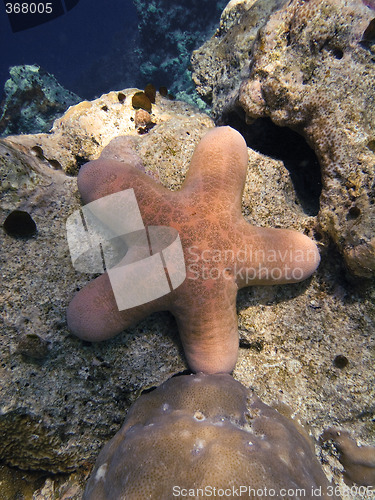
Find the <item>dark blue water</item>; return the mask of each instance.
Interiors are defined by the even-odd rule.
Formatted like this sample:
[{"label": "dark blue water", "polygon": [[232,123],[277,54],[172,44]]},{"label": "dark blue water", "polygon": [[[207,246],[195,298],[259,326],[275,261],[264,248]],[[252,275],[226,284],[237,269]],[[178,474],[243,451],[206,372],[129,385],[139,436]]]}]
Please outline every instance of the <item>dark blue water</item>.
[{"label": "dark blue water", "polygon": [[[77,6],[57,19],[24,31],[13,33],[2,1],[0,5],[0,95],[8,75],[8,68],[15,65],[26,64],[38,64],[48,72],[53,74],[63,86],[84,98],[90,98],[110,90],[115,83],[111,77],[109,68],[116,65],[116,54],[133,50],[137,29],[137,16],[135,8],[131,0],[80,0]],[[103,60],[112,62],[100,71]],[[124,88],[128,84],[124,75]],[[94,73],[95,81],[91,80]]]}]

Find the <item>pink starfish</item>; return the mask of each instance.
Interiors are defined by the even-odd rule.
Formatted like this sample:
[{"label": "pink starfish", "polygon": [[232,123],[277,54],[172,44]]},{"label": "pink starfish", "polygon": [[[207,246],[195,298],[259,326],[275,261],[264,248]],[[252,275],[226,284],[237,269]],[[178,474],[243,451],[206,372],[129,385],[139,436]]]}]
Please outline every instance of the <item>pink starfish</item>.
[{"label": "pink starfish", "polygon": [[186,264],[186,280],[169,294],[142,305],[119,311],[107,273],[95,279],[76,294],[69,306],[67,313],[68,325],[72,332],[84,340],[92,341],[107,340],[155,311],[169,310],[176,318],[185,355],[190,368],[196,372],[214,373],[232,371],[236,363],[238,351],[238,333],[236,309],[237,289],[251,285],[292,283],[308,278],[315,270],[320,260],[316,244],[305,235],[293,230],[255,227],[246,222],[241,212],[241,201],[246,175],[248,159],[246,143],[238,132],[227,126],[211,129],[196,147],[186,178],[179,191],[171,192],[134,167],[114,160],[100,159],[88,163],[81,168],[78,178],[78,186],[85,204],[103,197],[133,187],[145,226],[171,226],[179,231]]}]

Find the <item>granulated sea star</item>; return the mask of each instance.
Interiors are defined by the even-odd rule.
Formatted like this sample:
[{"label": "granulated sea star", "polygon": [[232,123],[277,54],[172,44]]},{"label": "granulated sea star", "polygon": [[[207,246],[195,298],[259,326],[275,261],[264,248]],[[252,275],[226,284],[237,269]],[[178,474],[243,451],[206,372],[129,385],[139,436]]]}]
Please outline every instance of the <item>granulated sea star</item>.
[{"label": "granulated sea star", "polygon": [[230,372],[234,368],[238,353],[238,331],[236,309],[237,290],[248,285],[293,283],[308,278],[315,270],[320,260],[316,244],[305,235],[293,230],[255,227],[246,222],[241,212],[241,200],[245,182],[248,159],[246,143],[238,132],[229,127],[218,127],[209,131],[195,149],[187,176],[179,191],[171,192],[134,167],[114,160],[100,159],[88,163],[81,168],[78,178],[78,185],[84,204],[133,187],[145,226],[172,226],[179,232],[186,262],[186,280],[170,293],[140,306],[119,311],[107,273],[95,279],[77,293],[69,305],[67,316],[70,330],[85,341],[107,340],[155,311],[169,310],[176,319],[187,362],[193,371],[209,373]]}]

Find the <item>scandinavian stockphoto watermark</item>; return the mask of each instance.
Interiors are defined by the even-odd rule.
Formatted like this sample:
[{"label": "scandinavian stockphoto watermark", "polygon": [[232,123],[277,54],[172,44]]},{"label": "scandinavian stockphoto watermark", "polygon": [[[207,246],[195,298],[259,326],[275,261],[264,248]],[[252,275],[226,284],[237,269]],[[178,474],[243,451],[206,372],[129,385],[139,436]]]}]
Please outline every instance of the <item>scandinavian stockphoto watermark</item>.
[{"label": "scandinavian stockphoto watermark", "polygon": [[277,281],[281,279],[292,282],[299,281],[304,278],[304,270],[306,263],[318,264],[318,253],[312,249],[290,248],[256,248],[249,245],[238,250],[228,249],[206,249],[202,250],[195,245],[188,248],[186,254],[187,268],[189,272],[189,279],[211,280],[228,279],[236,279],[249,284],[255,280]]},{"label": "scandinavian stockphoto watermark", "polygon": [[69,216],[66,223],[67,237],[72,263],[76,270],[89,273],[108,273],[109,278],[118,309],[123,310],[143,304],[167,294],[182,284],[186,277],[185,261],[180,238],[176,229],[165,226],[144,226],[139,207],[133,189],[129,189],[106,196],[87,204]]}]

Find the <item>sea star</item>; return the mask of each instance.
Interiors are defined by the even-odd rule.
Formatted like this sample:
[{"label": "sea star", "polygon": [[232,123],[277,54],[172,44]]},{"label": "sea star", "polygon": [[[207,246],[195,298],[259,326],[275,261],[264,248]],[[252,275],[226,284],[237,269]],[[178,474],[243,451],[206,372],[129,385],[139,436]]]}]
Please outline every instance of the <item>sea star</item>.
[{"label": "sea star", "polygon": [[320,260],[316,245],[310,238],[294,230],[254,227],[245,220],[241,211],[241,202],[245,181],[248,161],[247,146],[242,136],[231,127],[218,127],[209,131],[195,149],[188,172],[180,190],[173,192],[163,187],[138,169],[121,162],[100,158],[84,165],[79,172],[78,185],[83,201],[87,203],[117,192],[133,188],[145,226],[171,226],[179,231],[186,264],[186,280],[169,294],[142,305],[119,312],[107,273],[101,275],[78,292],[68,307],[67,318],[70,330],[84,340],[97,341],[111,338],[155,311],[168,310],[175,316],[188,365],[195,372],[215,373],[232,371],[237,359],[239,342],[236,309],[237,289],[251,285],[292,283],[303,280],[314,272]]}]

